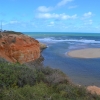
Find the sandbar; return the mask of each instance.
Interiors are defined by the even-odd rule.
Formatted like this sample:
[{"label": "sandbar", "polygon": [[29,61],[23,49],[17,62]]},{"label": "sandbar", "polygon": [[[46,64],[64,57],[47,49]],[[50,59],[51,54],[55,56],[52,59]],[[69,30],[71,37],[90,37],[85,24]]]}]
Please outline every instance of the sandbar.
[{"label": "sandbar", "polygon": [[66,54],[71,57],[80,58],[100,58],[100,48],[88,48],[86,49],[74,50],[67,53]]}]

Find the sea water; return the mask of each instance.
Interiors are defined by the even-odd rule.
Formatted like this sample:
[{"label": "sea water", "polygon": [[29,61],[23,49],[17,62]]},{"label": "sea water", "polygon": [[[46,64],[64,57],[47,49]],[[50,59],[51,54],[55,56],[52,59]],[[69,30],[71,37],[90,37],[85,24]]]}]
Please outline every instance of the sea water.
[{"label": "sea water", "polygon": [[72,50],[82,49],[89,48],[100,48],[100,34],[98,33],[77,33],[55,32],[24,32],[24,34],[26,34],[32,37],[33,37],[39,41],[46,44],[48,47],[42,53],[43,56],[45,60],[43,62],[45,66],[49,66],[53,68],[57,68],[63,71],[69,78],[73,83],[83,85],[85,86],[92,85],[100,86],[100,58],[85,59],[81,58],[73,58],[68,56],[67,53]]}]

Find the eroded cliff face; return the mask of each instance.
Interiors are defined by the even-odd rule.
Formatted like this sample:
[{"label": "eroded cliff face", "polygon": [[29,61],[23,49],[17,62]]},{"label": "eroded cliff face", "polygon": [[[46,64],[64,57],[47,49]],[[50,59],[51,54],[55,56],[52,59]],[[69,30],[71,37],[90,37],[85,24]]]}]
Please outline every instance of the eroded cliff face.
[{"label": "eroded cliff face", "polygon": [[0,55],[1,57],[6,59],[7,60],[11,62],[18,62],[23,63],[33,61],[39,58],[40,56],[40,45],[38,41],[30,37],[23,34],[19,35],[13,34],[5,34],[3,33],[1,38],[0,39]]}]

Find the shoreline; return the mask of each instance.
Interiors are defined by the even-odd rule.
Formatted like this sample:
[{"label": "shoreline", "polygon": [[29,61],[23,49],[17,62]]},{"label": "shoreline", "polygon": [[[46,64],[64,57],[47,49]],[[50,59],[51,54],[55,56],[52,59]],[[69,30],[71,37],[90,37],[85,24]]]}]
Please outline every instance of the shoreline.
[{"label": "shoreline", "polygon": [[[86,49],[73,50],[66,53],[65,55],[70,57],[77,58],[89,59],[94,58],[100,58],[100,48],[84,48]],[[91,94],[95,94],[100,95],[100,87],[95,85],[88,85],[87,87],[86,85],[86,90],[90,92]],[[78,85],[81,86],[83,85]]]},{"label": "shoreline", "polygon": [[65,55],[68,55],[69,57],[80,58],[87,58],[85,59],[94,58],[100,58],[100,48],[87,48],[85,49],[73,50],[66,53]]}]

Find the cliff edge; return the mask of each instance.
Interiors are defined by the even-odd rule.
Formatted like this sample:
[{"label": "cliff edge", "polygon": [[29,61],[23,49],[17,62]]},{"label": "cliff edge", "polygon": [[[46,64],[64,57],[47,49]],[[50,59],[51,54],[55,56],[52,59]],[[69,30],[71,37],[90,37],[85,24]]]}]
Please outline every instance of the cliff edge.
[{"label": "cliff edge", "polygon": [[40,43],[36,40],[33,38],[23,34],[16,34],[15,32],[15,35],[13,31],[12,33],[7,32],[9,33],[5,32],[7,33],[1,33],[0,36],[0,57],[1,57],[7,60],[8,61],[12,62],[16,62],[23,63],[33,61],[39,58],[40,56],[40,50],[41,52],[40,47]]}]

